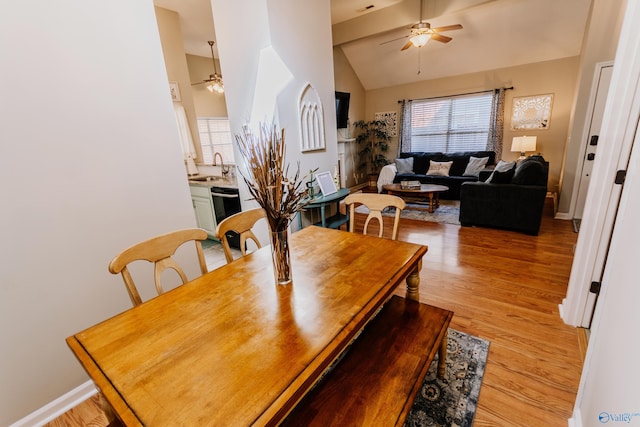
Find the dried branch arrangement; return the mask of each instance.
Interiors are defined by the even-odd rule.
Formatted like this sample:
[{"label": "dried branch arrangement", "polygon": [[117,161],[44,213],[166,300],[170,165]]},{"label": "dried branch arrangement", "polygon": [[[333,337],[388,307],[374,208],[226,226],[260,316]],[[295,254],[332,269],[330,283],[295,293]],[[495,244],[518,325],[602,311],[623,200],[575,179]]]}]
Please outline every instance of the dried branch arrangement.
[{"label": "dried branch arrangement", "polygon": [[299,162],[293,178],[288,178],[289,164],[285,164],[285,150],[284,129],[278,130],[273,122],[272,124],[260,124],[259,134],[256,135],[249,130],[245,130],[242,135],[235,135],[239,150],[245,162],[246,174],[240,171],[242,177],[247,185],[252,196],[265,211],[268,223],[272,232],[282,231],[287,229],[295,214],[303,210],[310,201],[305,185],[305,177],[300,178],[300,167]]}]

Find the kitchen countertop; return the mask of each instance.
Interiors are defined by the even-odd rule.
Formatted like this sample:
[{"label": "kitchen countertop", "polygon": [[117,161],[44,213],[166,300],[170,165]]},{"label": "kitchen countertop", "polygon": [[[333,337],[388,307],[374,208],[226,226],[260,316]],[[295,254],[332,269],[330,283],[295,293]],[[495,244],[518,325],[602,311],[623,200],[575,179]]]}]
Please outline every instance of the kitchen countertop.
[{"label": "kitchen countertop", "polygon": [[238,188],[237,180],[234,178],[211,177],[214,179],[207,181],[198,181],[191,179],[194,177],[189,177],[188,180],[190,186],[197,186],[209,188],[215,187],[232,188]]}]

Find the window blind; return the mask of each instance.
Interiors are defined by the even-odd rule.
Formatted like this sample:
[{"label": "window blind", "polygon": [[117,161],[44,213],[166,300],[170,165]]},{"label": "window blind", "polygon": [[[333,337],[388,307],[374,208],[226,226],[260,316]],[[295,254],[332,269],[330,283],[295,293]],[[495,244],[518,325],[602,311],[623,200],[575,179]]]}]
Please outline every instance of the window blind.
[{"label": "window blind", "polygon": [[485,92],[474,94],[418,100],[413,101],[411,113],[411,151],[422,152],[443,152],[448,153],[460,151],[479,151],[487,149],[491,118],[493,92]]},{"label": "window blind", "polygon": [[229,120],[226,118],[197,118],[198,128],[203,157],[202,161],[206,164],[213,164],[214,152],[219,152],[222,156],[225,164],[235,164],[233,148]]}]

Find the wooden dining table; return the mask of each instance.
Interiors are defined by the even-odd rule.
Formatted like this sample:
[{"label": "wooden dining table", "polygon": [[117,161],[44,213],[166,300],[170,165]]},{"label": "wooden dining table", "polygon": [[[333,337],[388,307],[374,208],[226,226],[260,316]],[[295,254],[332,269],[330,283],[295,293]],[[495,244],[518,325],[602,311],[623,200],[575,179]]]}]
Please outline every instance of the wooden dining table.
[{"label": "wooden dining table", "polygon": [[408,298],[417,299],[422,256],[428,251],[426,246],[312,226],[289,235],[293,282],[287,286],[275,285],[269,245],[261,249],[67,338],[67,343],[119,419],[127,426],[215,426],[278,425],[312,387],[401,284],[406,281]]}]

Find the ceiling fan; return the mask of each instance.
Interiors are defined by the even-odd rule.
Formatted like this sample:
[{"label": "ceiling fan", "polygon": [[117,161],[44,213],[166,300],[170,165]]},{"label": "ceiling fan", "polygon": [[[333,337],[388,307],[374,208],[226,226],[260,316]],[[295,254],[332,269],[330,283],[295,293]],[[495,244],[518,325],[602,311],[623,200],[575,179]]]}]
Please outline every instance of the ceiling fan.
[{"label": "ceiling fan", "polygon": [[446,31],[458,30],[463,28],[462,24],[457,24],[433,28],[432,29],[428,22],[423,22],[422,18],[423,14],[422,7],[423,5],[421,0],[420,5],[420,22],[410,27],[410,34],[405,36],[384,42],[382,44],[388,43],[405,38],[409,38],[409,41],[400,49],[403,51],[413,46],[420,47],[424,46],[429,40],[435,40],[443,43],[447,43],[452,40],[452,38],[439,33]]},{"label": "ceiling fan", "polygon": [[214,74],[210,74],[209,78],[197,83],[193,83],[192,85],[202,84],[206,84],[207,89],[211,92],[224,93],[224,87],[223,83],[222,78],[217,72],[213,50],[214,41],[207,41],[210,46],[212,59],[214,70]]}]

